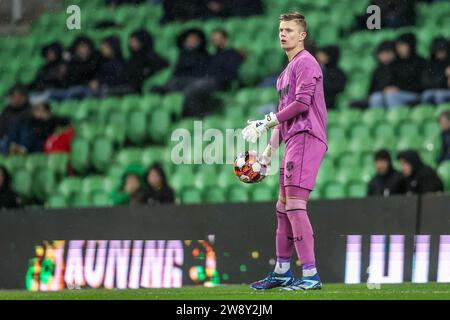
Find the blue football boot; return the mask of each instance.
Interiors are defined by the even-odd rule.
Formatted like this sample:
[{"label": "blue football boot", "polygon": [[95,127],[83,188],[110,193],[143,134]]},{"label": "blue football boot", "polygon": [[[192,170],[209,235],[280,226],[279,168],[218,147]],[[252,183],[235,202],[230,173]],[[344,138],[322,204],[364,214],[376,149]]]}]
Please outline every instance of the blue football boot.
[{"label": "blue football boot", "polygon": [[284,287],[289,285],[293,283],[294,279],[292,274],[290,270],[283,274],[279,274],[274,272],[269,273],[267,277],[259,281],[255,282],[250,285],[251,288],[257,290],[266,290],[278,287]]},{"label": "blue football boot", "polygon": [[322,288],[322,284],[318,273],[317,272],[314,276],[306,277],[302,277],[301,279],[297,279],[291,284],[281,289],[282,290],[292,291],[303,290],[319,290]]}]

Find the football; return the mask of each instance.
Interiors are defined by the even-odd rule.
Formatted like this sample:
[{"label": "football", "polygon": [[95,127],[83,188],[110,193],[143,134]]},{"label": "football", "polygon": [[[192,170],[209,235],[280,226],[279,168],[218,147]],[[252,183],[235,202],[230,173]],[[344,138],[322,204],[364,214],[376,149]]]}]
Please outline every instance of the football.
[{"label": "football", "polygon": [[258,155],[256,151],[251,150],[240,153],[236,158],[234,162],[234,171],[239,180],[245,183],[256,183],[260,182],[264,179],[268,172],[268,168],[259,161],[260,157]]}]

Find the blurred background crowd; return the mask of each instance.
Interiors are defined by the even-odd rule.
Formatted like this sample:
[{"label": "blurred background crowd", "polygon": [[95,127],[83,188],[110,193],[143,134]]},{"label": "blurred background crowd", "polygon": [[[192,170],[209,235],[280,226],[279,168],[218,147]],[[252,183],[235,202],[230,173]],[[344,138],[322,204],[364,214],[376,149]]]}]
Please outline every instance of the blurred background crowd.
[{"label": "blurred background crowd", "polygon": [[[0,96],[5,98],[0,117],[0,207],[28,206],[69,207],[135,204],[260,201],[276,199],[276,182],[269,182],[269,192],[256,188],[252,190],[232,182],[232,171],[226,166],[175,166],[169,162],[171,129],[178,127],[190,128],[194,119],[203,119],[205,127],[238,128],[245,124],[245,120],[277,109],[276,78],[288,62],[278,44],[278,14],[288,10],[298,10],[304,12],[310,28],[306,48],[315,55],[323,70],[326,101],[329,112],[329,153],[321,170],[315,197],[321,199],[445,191],[450,189],[450,1],[386,0],[361,1],[357,6],[346,0],[338,4],[326,1],[196,0],[98,0],[61,2],[61,10],[47,11],[30,23],[24,16],[14,23],[29,25],[29,32],[22,36],[10,32],[0,39],[2,48]],[[65,30],[65,6],[77,3],[81,9],[82,29]],[[381,8],[381,30],[366,30],[366,9],[371,3]],[[341,141],[350,141],[346,148]]]}]

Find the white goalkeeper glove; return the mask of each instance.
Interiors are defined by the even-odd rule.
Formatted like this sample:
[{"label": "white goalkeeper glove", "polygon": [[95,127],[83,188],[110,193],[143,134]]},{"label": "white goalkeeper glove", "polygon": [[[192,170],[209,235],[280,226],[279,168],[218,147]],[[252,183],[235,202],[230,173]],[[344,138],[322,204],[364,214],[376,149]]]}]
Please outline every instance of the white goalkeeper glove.
[{"label": "white goalkeeper glove", "polygon": [[255,143],[259,137],[269,129],[279,124],[279,122],[274,112],[265,115],[264,119],[260,120],[253,121],[249,120],[247,121],[248,125],[242,130],[243,139],[251,143]]}]

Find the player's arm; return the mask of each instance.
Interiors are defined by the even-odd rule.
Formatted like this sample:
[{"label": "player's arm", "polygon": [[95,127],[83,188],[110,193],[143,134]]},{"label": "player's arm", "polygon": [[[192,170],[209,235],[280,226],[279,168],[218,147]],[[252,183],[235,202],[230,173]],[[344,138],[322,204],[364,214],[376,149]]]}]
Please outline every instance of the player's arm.
[{"label": "player's arm", "polygon": [[295,100],[285,108],[277,113],[272,113],[265,115],[264,119],[255,121],[248,121],[248,125],[243,131],[243,135],[244,139],[250,142],[255,143],[260,136],[269,129],[281,123],[289,120],[308,110],[311,104],[316,87],[317,81],[320,76],[309,67],[305,67],[297,71],[296,78],[296,83]]}]

